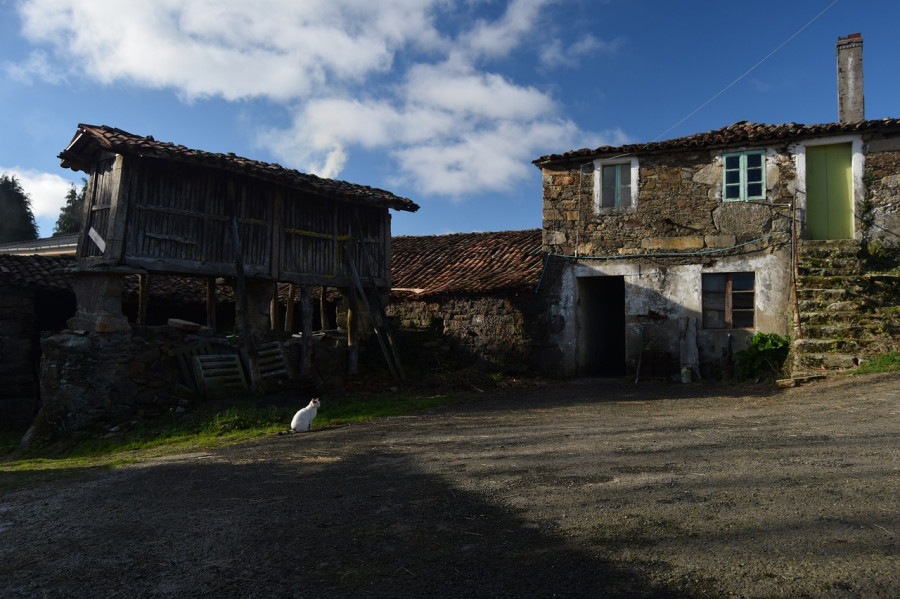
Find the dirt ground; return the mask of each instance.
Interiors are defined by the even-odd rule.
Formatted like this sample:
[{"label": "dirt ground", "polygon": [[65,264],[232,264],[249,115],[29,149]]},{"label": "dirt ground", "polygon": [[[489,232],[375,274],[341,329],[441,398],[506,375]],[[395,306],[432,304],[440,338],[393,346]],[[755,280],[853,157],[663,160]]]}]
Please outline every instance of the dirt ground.
[{"label": "dirt ground", "polygon": [[900,442],[900,375],[840,378],[793,389],[618,382],[587,380],[486,393],[448,408],[298,435],[276,436],[227,449],[160,459],[113,471],[87,472],[66,480],[0,495],[0,597],[896,597],[900,591],[897,533],[900,529]]}]

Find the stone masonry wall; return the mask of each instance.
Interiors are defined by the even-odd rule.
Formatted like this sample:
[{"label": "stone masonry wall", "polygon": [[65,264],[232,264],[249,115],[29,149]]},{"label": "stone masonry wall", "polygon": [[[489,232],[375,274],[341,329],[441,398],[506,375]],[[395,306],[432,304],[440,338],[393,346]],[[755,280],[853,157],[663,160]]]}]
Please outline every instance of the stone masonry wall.
[{"label": "stone masonry wall", "polygon": [[189,401],[178,392],[181,381],[179,367],[168,351],[187,345],[183,332],[163,326],[145,328],[137,333],[95,334],[78,334],[65,331],[42,340],[41,387],[42,405],[22,445],[37,444],[51,440],[58,432],[69,432],[99,427],[110,429],[127,425],[135,419],[160,415],[170,410],[179,410]]},{"label": "stone masonry wall", "polygon": [[892,246],[900,246],[900,139],[894,140],[880,140],[869,144],[869,153],[866,157],[864,180],[866,187],[866,199],[857,205],[858,216],[857,220],[858,226],[863,230],[865,240]]},{"label": "stone masonry wall", "polygon": [[721,153],[713,151],[673,153],[639,157],[640,191],[636,207],[595,211],[593,197],[593,163],[564,170],[544,169],[543,227],[545,251],[561,255],[594,255],[623,255],[663,251],[685,251],[727,247],[761,237],[772,232],[788,230],[790,226],[790,205],[796,178],[793,160],[785,147],[768,151],[766,159],[766,183],[770,202],[721,202],[722,176]]},{"label": "stone masonry wall", "polygon": [[534,367],[537,356],[535,348],[540,338],[541,306],[542,297],[532,293],[512,294],[505,297],[487,296],[460,296],[401,301],[393,300],[385,310],[395,324],[408,329],[429,330],[446,338],[455,357],[498,368],[508,372],[522,372]]}]

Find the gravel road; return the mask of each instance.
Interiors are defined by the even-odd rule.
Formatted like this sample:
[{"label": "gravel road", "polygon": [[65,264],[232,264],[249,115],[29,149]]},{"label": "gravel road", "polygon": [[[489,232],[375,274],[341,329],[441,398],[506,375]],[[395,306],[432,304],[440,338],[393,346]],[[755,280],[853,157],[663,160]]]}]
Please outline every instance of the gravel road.
[{"label": "gravel road", "polygon": [[85,471],[65,480],[0,495],[0,597],[17,597],[849,597],[896,597],[900,592],[897,534],[900,529],[900,425],[900,374],[835,379],[794,389],[590,381],[536,385],[484,394],[446,408],[298,435],[276,436],[221,450],[157,459],[112,471]]}]

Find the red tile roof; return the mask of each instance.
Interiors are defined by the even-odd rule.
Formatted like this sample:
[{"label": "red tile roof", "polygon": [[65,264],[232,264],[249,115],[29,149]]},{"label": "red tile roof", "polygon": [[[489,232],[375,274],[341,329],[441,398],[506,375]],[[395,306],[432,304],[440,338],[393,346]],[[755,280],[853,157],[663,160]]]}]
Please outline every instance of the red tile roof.
[{"label": "red tile roof", "polygon": [[74,256],[58,256],[54,257],[34,256],[24,256],[0,254],[0,285],[6,285],[36,290],[71,290],[71,276],[61,271],[74,264]]},{"label": "red tile roof", "polygon": [[719,129],[664,141],[618,146],[602,146],[595,149],[582,149],[559,154],[545,155],[532,162],[540,167],[569,162],[590,160],[607,156],[649,153],[678,150],[685,150],[740,145],[762,145],[774,142],[874,131],[900,131],[900,119],[887,118],[853,123],[835,123],[806,125],[793,123],[775,125],[754,123],[741,121]]},{"label": "red tile roof", "polygon": [[484,293],[500,290],[517,290],[536,287],[542,266],[541,245],[541,229],[482,233],[466,233],[430,236],[400,236],[391,238],[392,290],[395,294],[412,294],[422,296],[443,294]]},{"label": "red tile roof", "polygon": [[[537,285],[542,267],[541,244],[541,230],[532,230],[483,233],[466,233],[430,236],[398,236],[392,238],[392,290],[395,295],[424,297],[442,294],[475,294],[506,290],[532,289]],[[71,275],[64,270],[75,265],[75,256],[42,257],[0,254],[0,284],[40,290],[71,290]],[[153,275],[151,279],[151,296],[184,303],[201,303],[205,301],[206,281],[204,277],[192,277]],[[232,288],[225,284],[216,287],[218,302],[232,301]],[[137,276],[127,276],[125,295],[137,294],[138,290]],[[289,290],[287,284],[279,284],[279,296],[286,298]]]},{"label": "red tile roof", "polygon": [[277,164],[256,161],[231,154],[211,153],[165,142],[156,141],[152,136],[142,137],[113,127],[79,124],[76,134],[66,149],[59,154],[62,166],[78,171],[90,172],[90,166],[98,152],[105,151],[121,154],[155,158],[221,169],[272,182],[317,194],[349,201],[413,212],[420,207],[407,198],[402,198],[384,190],[316,176],[285,168]]}]

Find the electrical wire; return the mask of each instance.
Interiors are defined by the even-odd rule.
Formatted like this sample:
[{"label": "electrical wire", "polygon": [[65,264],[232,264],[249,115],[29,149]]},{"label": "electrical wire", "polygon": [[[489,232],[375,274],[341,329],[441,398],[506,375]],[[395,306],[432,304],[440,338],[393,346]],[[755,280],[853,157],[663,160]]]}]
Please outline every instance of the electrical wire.
[{"label": "electrical wire", "polygon": [[737,78],[711,97],[705,102],[684,117],[673,125],[652,139],[651,143],[658,140],[683,123],[715,100],[765,62],[796,37],[841,0],[834,0],[802,27],[763,58]]}]

